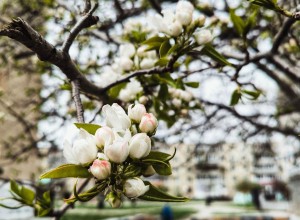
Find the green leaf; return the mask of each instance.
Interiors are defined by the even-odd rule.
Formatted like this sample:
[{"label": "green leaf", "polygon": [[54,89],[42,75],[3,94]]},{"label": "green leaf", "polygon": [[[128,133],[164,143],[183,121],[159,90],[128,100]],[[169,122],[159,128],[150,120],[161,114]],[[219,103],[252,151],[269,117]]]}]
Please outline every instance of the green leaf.
[{"label": "green leaf", "polygon": [[158,93],[158,97],[159,97],[161,101],[166,101],[169,96],[168,90],[168,86],[165,84],[161,84],[160,87],[160,89]]},{"label": "green leaf", "polygon": [[161,161],[158,163],[152,163],[152,165],[157,174],[164,176],[168,176],[172,174],[172,169],[170,164],[168,163],[170,162],[161,162]]},{"label": "green leaf", "polygon": [[77,128],[81,128],[85,130],[91,134],[94,135],[98,128],[102,127],[101,126],[96,124],[82,123],[74,123],[74,124]]},{"label": "green leaf", "polygon": [[206,44],[201,51],[204,54],[208,56],[220,64],[224,66],[228,65],[231,66],[232,64],[225,59],[225,57],[220,54],[214,49],[212,45],[208,44]]},{"label": "green leaf", "polygon": [[116,99],[118,96],[121,90],[122,89],[126,87],[127,83],[125,82],[123,83],[121,83],[109,89],[108,94],[112,99]]},{"label": "green leaf", "polygon": [[162,191],[154,186],[148,181],[144,181],[144,184],[149,186],[149,190],[143,195],[137,198],[148,201],[152,201],[169,202],[185,202],[189,200],[188,198],[182,197],[178,197],[170,195]]},{"label": "green leaf", "polygon": [[167,54],[171,47],[171,44],[169,43],[169,39],[168,39],[164,41],[161,45],[159,49],[159,53],[160,57],[161,58],[167,55]]},{"label": "green leaf", "polygon": [[245,23],[242,18],[236,15],[234,10],[231,9],[230,12],[230,17],[233,23],[235,29],[240,36],[242,37],[246,36],[243,34],[245,33],[244,31],[245,27]]},{"label": "green leaf", "polygon": [[163,161],[169,161],[172,156],[169,154],[158,151],[150,151],[149,155],[148,156],[143,158],[142,161],[145,160],[149,159],[153,159]]},{"label": "green leaf", "polygon": [[15,182],[17,181],[11,180],[10,183],[10,190],[15,194],[19,196],[21,196],[20,188],[22,188]]},{"label": "green leaf", "polygon": [[169,50],[167,53],[167,55],[171,55],[172,53],[177,52],[180,47],[180,45],[178,44],[174,44]]},{"label": "green leaf", "polygon": [[236,88],[238,89],[234,90],[234,92],[232,93],[230,105],[233,106],[237,104],[241,98],[241,93],[240,88]]},{"label": "green leaf", "polygon": [[141,44],[147,44],[147,45],[155,43],[159,43],[161,44],[167,39],[169,38],[165,37],[154,36],[154,37],[148,39]]},{"label": "green leaf", "polygon": [[198,88],[200,83],[198,82],[186,82],[185,85],[189,87],[196,88]]},{"label": "green leaf", "polygon": [[155,66],[162,66],[163,67],[168,65],[169,61],[170,60],[166,57],[164,57],[162,58],[157,61],[156,60]]},{"label": "green leaf", "polygon": [[161,83],[166,83],[171,86],[174,87],[176,87],[176,82],[172,77],[170,74],[171,73],[166,73],[158,75],[158,79],[159,79]]},{"label": "green leaf", "polygon": [[259,90],[253,91],[245,90],[240,91],[244,94],[245,94],[249,97],[246,98],[253,100],[255,100],[261,95],[261,91]]},{"label": "green leaf", "polygon": [[54,178],[52,179],[59,178],[65,178],[69,177],[82,178],[87,178],[92,177],[91,173],[88,170],[88,169],[80,165],[72,164],[64,164],[45,173],[40,176],[40,179],[49,178]]},{"label": "green leaf", "polygon": [[35,192],[32,190],[26,187],[22,186],[20,194],[21,194],[21,198],[23,199],[26,204],[31,205],[33,202],[35,198]]}]

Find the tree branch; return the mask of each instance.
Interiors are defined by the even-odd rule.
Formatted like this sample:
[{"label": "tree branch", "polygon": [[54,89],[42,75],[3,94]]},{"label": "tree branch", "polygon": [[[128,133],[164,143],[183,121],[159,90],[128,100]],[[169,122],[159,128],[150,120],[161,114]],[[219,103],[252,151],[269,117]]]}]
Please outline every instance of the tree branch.
[{"label": "tree branch", "polygon": [[[96,3],[77,23],[72,29],[70,32],[69,36],[67,38],[64,42],[62,48],[62,52],[67,54],[72,44],[76,37],[82,29],[87,28],[97,23],[99,19],[97,16],[92,16],[92,15],[97,8],[98,7],[98,3]],[[84,8],[87,9],[87,8],[88,7]],[[87,2],[89,2],[88,0]]]},{"label": "tree branch", "polygon": [[72,96],[76,107],[77,117],[77,121],[80,123],[84,123],[84,112],[80,96],[79,87],[79,83],[77,79],[71,81],[72,89]]}]

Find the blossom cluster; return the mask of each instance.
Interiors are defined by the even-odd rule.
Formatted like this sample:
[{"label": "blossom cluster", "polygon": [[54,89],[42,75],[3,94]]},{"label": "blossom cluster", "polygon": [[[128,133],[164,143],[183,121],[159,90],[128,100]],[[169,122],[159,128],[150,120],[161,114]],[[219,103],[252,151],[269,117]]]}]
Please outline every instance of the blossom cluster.
[{"label": "blossom cluster", "polygon": [[115,103],[103,106],[102,113],[104,115],[106,125],[97,129],[94,135],[90,134],[85,129],[80,129],[78,137],[72,144],[66,141],[64,144],[64,155],[68,162],[74,164],[79,164],[88,167],[90,173],[94,176],[97,181],[105,181],[110,188],[110,192],[107,196],[107,200],[114,207],[118,207],[121,203],[121,194],[125,194],[128,198],[136,198],[142,195],[150,189],[139,177],[142,173],[146,176],[153,175],[155,172],[151,165],[142,171],[145,173],[136,172],[136,175],[130,175],[130,178],[126,178],[126,172],[132,172],[135,168],[131,162],[139,160],[148,156],[151,150],[151,141],[150,137],[155,133],[158,123],[156,117],[151,113],[147,113],[145,106],[141,104],[134,104],[129,106],[127,115],[122,107]]},{"label": "blossom cluster", "polygon": [[[162,10],[163,16],[157,14],[147,17],[147,22],[143,24],[133,19],[128,20],[124,25],[124,34],[129,36],[138,33],[145,37],[144,42],[150,37],[165,35],[167,40],[174,38],[175,40],[175,44],[179,44],[175,38],[184,37],[192,38],[196,45],[200,46],[212,41],[213,37],[210,31],[207,29],[202,28],[198,30],[199,27],[203,27],[206,19],[204,15],[200,15],[194,18],[194,6],[188,1],[182,0],[177,3],[175,12],[170,9],[166,9]],[[140,70],[149,69],[157,66],[161,57],[158,50],[160,48],[149,48],[149,45],[132,40],[129,42],[121,42],[121,43],[118,49],[118,56],[115,57],[112,64],[103,68],[103,71],[99,77],[99,81],[102,87],[109,85],[127,76],[130,72]],[[119,92],[118,97],[121,101],[128,102],[134,100],[143,95],[143,88],[140,81],[136,79],[131,79]]]}]

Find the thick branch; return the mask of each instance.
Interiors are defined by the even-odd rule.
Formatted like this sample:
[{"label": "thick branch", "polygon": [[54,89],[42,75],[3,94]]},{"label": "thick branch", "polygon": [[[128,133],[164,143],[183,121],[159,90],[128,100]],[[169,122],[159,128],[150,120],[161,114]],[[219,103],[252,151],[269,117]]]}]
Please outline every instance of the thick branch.
[{"label": "thick branch", "polygon": [[71,60],[70,56],[57,49],[49,43],[38,33],[28,24],[20,18],[14,20],[8,25],[3,29],[0,30],[0,36],[6,36],[19,42],[33,51],[37,54],[38,58],[42,61],[47,61],[60,68],[62,72],[66,75],[69,80],[72,81],[76,79],[79,83],[81,91],[97,97],[105,96],[102,93],[103,90],[99,87],[90,82],[77,68],[73,61]]}]

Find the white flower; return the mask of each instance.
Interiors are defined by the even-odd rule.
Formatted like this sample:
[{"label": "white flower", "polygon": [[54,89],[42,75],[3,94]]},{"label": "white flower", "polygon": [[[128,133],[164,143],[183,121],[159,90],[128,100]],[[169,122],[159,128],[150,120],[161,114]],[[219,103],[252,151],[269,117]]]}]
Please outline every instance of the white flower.
[{"label": "white flower", "polygon": [[182,103],[181,99],[175,98],[172,100],[172,104],[177,108],[180,108]]},{"label": "white flower", "polygon": [[102,72],[97,80],[97,83],[98,81],[101,87],[105,87],[115,82],[119,79],[120,75],[114,71],[112,67],[108,66],[106,66],[105,68],[104,66],[103,74]]},{"label": "white flower", "polygon": [[128,115],[130,119],[134,121],[139,123],[141,120],[142,117],[146,112],[147,114],[145,106],[142,104],[133,104],[129,106],[128,111]]},{"label": "white flower", "polygon": [[154,66],[156,62],[157,61],[151,58],[145,58],[141,61],[140,66],[140,68],[143,69],[149,69],[153,67],[154,67]]},{"label": "white flower", "polygon": [[191,92],[187,91],[181,90],[180,94],[180,98],[185,101],[188,102],[192,100],[193,96]]},{"label": "white flower", "polygon": [[194,36],[195,34],[195,39],[198,45],[202,45],[212,41],[213,39],[213,37],[210,31],[205,29],[203,30],[201,30],[195,33]]},{"label": "white flower", "polygon": [[181,34],[182,30],[182,26],[180,22],[178,21],[176,21],[172,23],[168,26],[169,28],[169,34],[172,36],[176,37]]},{"label": "white flower", "polygon": [[97,156],[98,159],[101,160],[107,160],[108,161],[109,160],[107,156],[103,153],[98,153]]},{"label": "white flower", "polygon": [[148,98],[145,96],[141,96],[138,101],[140,102],[138,103],[145,104],[148,102]]},{"label": "white flower", "polygon": [[202,27],[204,24],[206,20],[206,17],[204,15],[200,14],[193,22],[195,23],[197,27]]},{"label": "white flower", "polygon": [[131,121],[129,117],[127,115],[123,108],[116,103],[115,102],[112,106],[108,105],[103,106],[102,111],[106,121],[106,125],[112,128],[123,129],[128,129],[131,125]]},{"label": "white flower", "polygon": [[122,163],[126,160],[129,154],[129,150],[128,141],[124,139],[125,140],[118,140],[114,141],[111,145],[107,145],[104,147],[104,151],[105,155],[109,158],[110,161],[121,164]]},{"label": "white flower", "polygon": [[146,186],[143,181],[139,178],[135,177],[137,178],[128,179],[124,184],[124,192],[127,197],[132,198],[136,198],[144,194],[149,190],[149,186]]},{"label": "white flower", "polygon": [[119,99],[126,102],[133,100],[136,98],[137,94],[143,91],[143,89],[140,82],[134,79],[132,79],[131,82],[128,83],[125,88],[120,91],[119,95]]},{"label": "white flower", "polygon": [[112,144],[104,146],[104,153],[110,161],[117,163],[121,163],[125,161],[127,158],[129,154],[129,141],[131,138],[131,133],[128,128],[127,130],[113,128],[114,136],[115,138]]},{"label": "white flower", "polygon": [[129,145],[129,156],[133,159],[139,159],[148,156],[151,150],[151,140],[147,134],[145,133],[138,133],[131,138]]},{"label": "white flower", "polygon": [[176,19],[182,26],[186,26],[190,24],[191,23],[193,18],[193,14],[185,11],[182,11],[177,13],[176,11]]},{"label": "white flower", "polygon": [[151,113],[146,113],[142,118],[140,124],[139,123],[139,128],[141,132],[146,133],[152,134],[156,129],[158,125],[158,122],[155,116]]},{"label": "white flower", "polygon": [[95,177],[100,180],[106,179],[106,178],[110,176],[111,172],[111,166],[110,162],[106,160],[102,160],[96,159],[93,163],[91,167],[90,166],[90,171],[93,175]]},{"label": "white flower", "polygon": [[120,45],[119,50],[120,57],[126,57],[130,58],[133,57],[136,51],[134,45],[130,43],[126,43],[128,44],[124,44]]},{"label": "white flower", "polygon": [[131,70],[134,64],[134,63],[130,58],[126,57],[121,57],[119,61],[120,66],[124,71],[128,71]]},{"label": "white flower", "polygon": [[95,134],[96,143],[99,148],[101,148],[108,144],[110,144],[112,143],[114,139],[114,135],[112,129],[109,127],[105,126],[98,129],[97,130]]},{"label": "white flower", "polygon": [[187,1],[182,0],[178,2],[176,6],[176,13],[178,13],[182,11],[186,11],[192,14],[194,10],[194,6],[188,1]]},{"label": "white flower", "polygon": [[148,58],[157,59],[157,55],[155,50],[146,51],[148,47],[147,45],[144,45],[140,46],[137,50],[137,55],[140,57]]},{"label": "white flower", "polygon": [[83,164],[91,162],[95,159],[96,159],[97,155],[98,147],[97,149],[96,142],[94,136],[90,134],[86,131],[80,128],[78,136],[75,141],[74,139],[72,146],[68,141],[64,141],[64,147],[63,154],[69,163],[78,164]]}]

